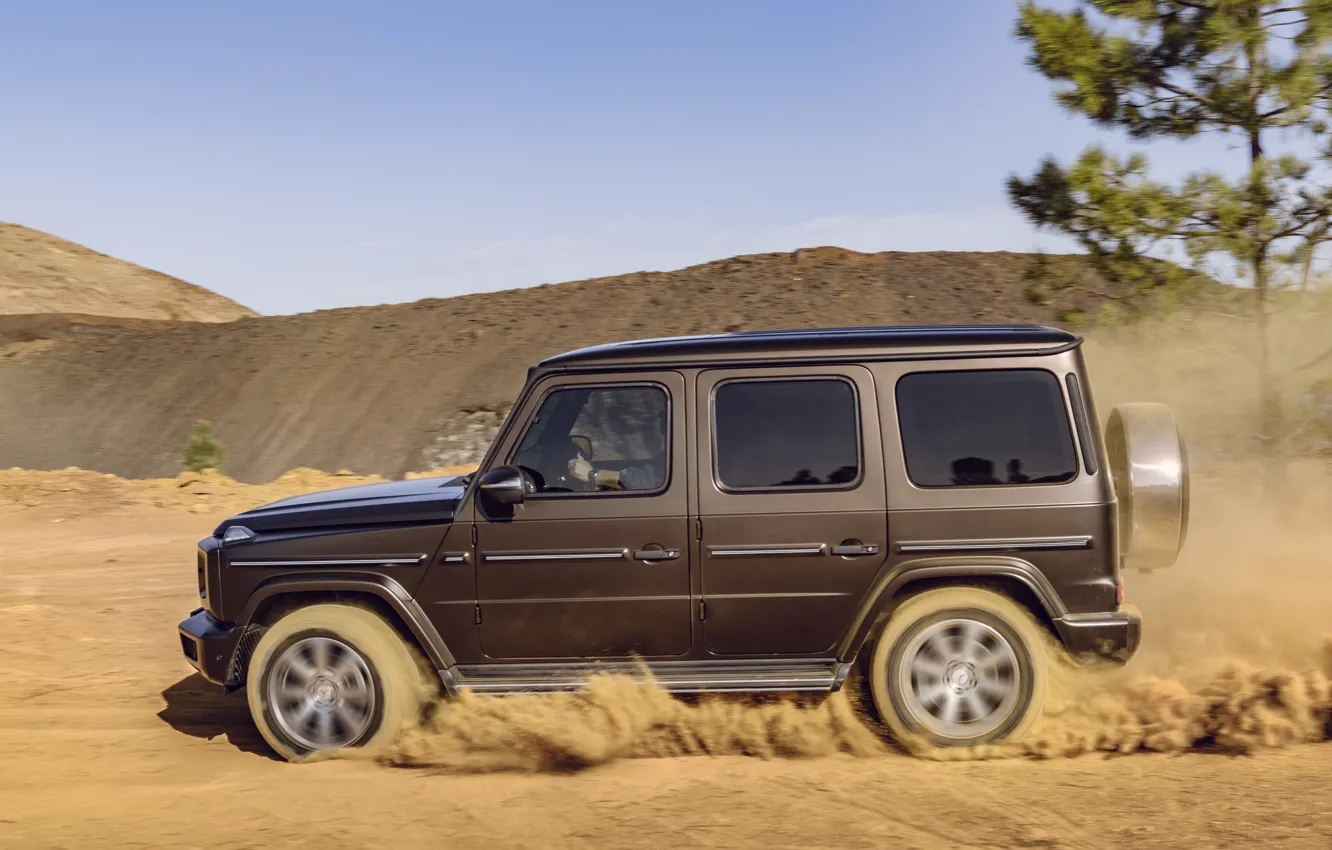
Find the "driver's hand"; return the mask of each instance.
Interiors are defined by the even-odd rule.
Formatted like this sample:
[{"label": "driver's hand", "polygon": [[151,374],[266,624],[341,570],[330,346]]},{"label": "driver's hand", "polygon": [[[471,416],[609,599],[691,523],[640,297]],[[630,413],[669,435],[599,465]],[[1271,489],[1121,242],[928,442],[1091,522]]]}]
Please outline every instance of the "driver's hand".
[{"label": "driver's hand", "polygon": [[586,482],[591,483],[595,474],[595,470],[593,466],[582,454],[578,454],[575,458],[571,459],[568,465],[569,470],[572,475],[579,480]]}]

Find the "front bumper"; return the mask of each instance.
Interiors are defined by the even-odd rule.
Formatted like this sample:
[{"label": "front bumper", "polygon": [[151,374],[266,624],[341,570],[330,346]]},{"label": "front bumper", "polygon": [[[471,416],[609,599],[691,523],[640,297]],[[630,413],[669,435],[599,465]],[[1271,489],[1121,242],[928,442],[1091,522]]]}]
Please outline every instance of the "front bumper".
[{"label": "front bumper", "polygon": [[1066,647],[1075,660],[1083,664],[1107,663],[1121,665],[1126,664],[1137,651],[1141,638],[1141,615],[1134,610],[1123,610],[1117,612],[1082,614],[1070,614],[1054,620],[1054,625]]},{"label": "front bumper", "polygon": [[242,629],[232,624],[219,621],[203,608],[198,608],[178,626],[183,652],[188,662],[209,681],[221,685],[226,684],[232,660]]}]

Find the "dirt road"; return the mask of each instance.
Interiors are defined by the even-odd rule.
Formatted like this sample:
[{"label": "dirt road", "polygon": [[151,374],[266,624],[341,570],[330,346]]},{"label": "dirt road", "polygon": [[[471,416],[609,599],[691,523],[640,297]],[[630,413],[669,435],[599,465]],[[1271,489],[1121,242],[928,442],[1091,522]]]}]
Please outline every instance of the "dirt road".
[{"label": "dirt road", "polygon": [[[1332,847],[1332,743],[1298,743],[1310,730],[1290,720],[1297,709],[1326,724],[1325,704],[1293,706],[1288,693],[1299,684],[1305,701],[1327,699],[1325,679],[1280,678],[1234,698],[1236,740],[1276,744],[1242,756],[1217,744],[1213,733],[1180,732],[1178,753],[934,763],[895,754],[764,759],[739,755],[620,759],[570,773],[531,771],[464,773],[427,768],[430,760],[403,759],[415,769],[351,760],[292,766],[271,759],[250,724],[242,696],[227,697],[192,675],[179,653],[174,627],[194,600],[193,545],[218,517],[169,506],[83,504],[59,500],[0,510],[0,847],[306,847],[765,847],[1167,847]],[[1156,627],[1131,675],[1161,674],[1217,653],[1295,669],[1316,655],[1332,593],[1326,549],[1286,535],[1285,549],[1225,512],[1213,511],[1195,527],[1192,559],[1172,574],[1131,580],[1130,591]],[[1112,749],[1130,727],[1147,728],[1144,699],[1189,729],[1191,700],[1213,688],[1208,717],[1217,715],[1216,681],[1200,690],[1183,679],[1161,678],[1122,694],[1082,702],[1083,724],[1119,717],[1092,741],[1074,724],[1050,739],[1070,749]],[[1320,545],[1331,541],[1322,502],[1291,507],[1282,522],[1301,523]],[[765,734],[797,736],[811,731],[771,722]],[[1200,588],[1189,570],[1213,570],[1215,581]],[[1243,557],[1262,543],[1265,561]]]}]

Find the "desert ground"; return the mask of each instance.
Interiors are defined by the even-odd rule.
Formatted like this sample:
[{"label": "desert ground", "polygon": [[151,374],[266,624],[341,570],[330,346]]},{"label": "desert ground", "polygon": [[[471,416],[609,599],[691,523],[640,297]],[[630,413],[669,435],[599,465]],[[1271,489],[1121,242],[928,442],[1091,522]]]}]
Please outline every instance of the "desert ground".
[{"label": "desert ground", "polygon": [[614,684],[582,696],[476,700],[440,708],[435,721],[381,760],[335,760],[294,766],[273,759],[250,724],[242,694],[226,696],[194,675],[181,656],[174,628],[194,603],[193,547],[218,518],[289,491],[356,482],[306,472],[264,489],[199,475],[164,481],[126,481],[88,472],[0,472],[0,749],[0,847],[84,847],[511,847],[1169,847],[1332,847],[1329,660],[1324,644],[1332,586],[1325,574],[1332,543],[1332,465],[1306,462],[1293,469],[1279,509],[1258,498],[1240,470],[1199,481],[1187,558],[1167,572],[1128,578],[1128,598],[1142,608],[1148,627],[1142,652],[1121,674],[1068,681],[1052,700],[1050,717],[1027,745],[960,762],[912,757],[883,744],[839,696],[816,705],[683,702],[646,689]]}]

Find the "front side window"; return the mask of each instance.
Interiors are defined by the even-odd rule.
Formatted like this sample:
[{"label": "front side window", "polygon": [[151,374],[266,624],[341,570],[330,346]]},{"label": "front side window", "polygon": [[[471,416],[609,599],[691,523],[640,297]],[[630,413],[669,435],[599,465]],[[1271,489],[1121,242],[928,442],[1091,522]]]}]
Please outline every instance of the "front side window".
[{"label": "front side window", "polygon": [[713,405],[715,479],[724,489],[734,491],[784,489],[843,488],[854,485],[860,479],[860,448],[858,406],[854,387],[846,380],[833,378],[819,379],[741,380],[722,383],[715,391]]},{"label": "front side window", "polygon": [[575,387],[557,389],[546,396],[526,432],[511,461],[532,476],[539,493],[577,493],[627,491],[648,492],[661,490],[667,483],[669,444],[669,406],[667,392],[658,385]]},{"label": "front side window", "polygon": [[1063,397],[1057,377],[1047,371],[1030,369],[915,373],[905,376],[897,383],[896,395],[901,434],[909,478],[920,487],[1044,484],[1068,482],[1077,475],[1077,460]]}]

